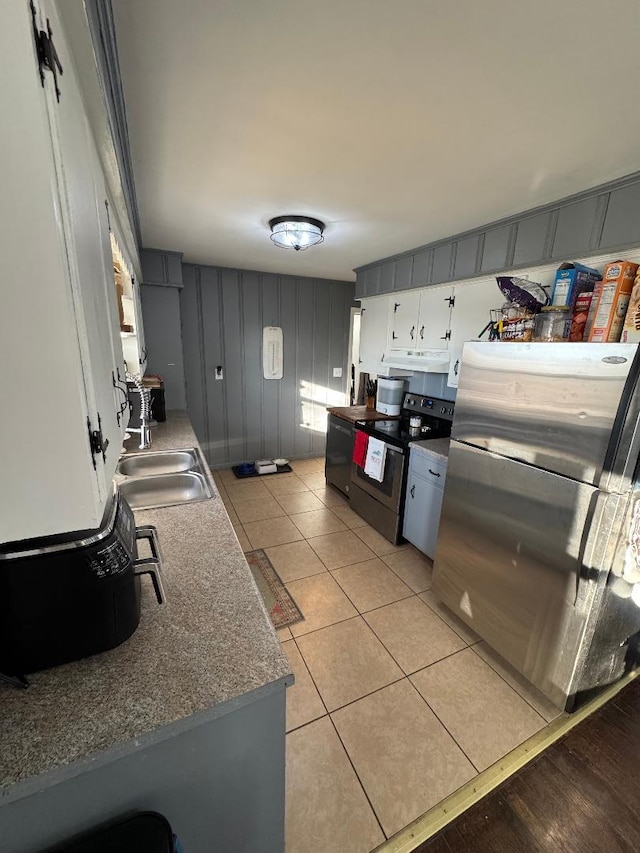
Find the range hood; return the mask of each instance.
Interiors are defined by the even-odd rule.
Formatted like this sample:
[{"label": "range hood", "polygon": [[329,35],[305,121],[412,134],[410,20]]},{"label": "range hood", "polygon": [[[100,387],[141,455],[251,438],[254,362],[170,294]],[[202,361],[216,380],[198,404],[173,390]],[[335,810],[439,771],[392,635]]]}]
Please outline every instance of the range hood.
[{"label": "range hood", "polygon": [[447,350],[409,350],[397,348],[390,348],[383,361],[385,367],[400,369],[406,371],[433,373],[449,373],[450,356]]}]

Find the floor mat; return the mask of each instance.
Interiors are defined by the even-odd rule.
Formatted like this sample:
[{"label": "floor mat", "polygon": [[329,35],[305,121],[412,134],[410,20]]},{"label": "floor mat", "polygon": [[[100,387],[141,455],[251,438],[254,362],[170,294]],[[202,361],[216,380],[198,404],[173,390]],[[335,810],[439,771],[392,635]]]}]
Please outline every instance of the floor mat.
[{"label": "floor mat", "polygon": [[304,618],[295,602],[277,574],[266,554],[261,548],[244,554],[266,607],[268,613],[275,628],[282,628],[300,621]]}]

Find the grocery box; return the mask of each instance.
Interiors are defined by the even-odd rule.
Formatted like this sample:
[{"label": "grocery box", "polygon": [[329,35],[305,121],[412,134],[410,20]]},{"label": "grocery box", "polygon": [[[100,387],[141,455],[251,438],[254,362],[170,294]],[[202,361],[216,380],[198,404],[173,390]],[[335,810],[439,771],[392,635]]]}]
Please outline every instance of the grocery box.
[{"label": "grocery box", "polygon": [[580,342],[584,340],[586,328],[592,300],[594,292],[581,292],[576,299],[571,320],[571,324],[569,336],[570,341]]},{"label": "grocery box", "polygon": [[620,340],[634,282],[639,265],[631,262],[617,260],[606,265],[602,280],[602,286],[595,313],[594,321],[589,336],[589,341],[596,342],[619,342]]},{"label": "grocery box", "polygon": [[603,283],[601,280],[596,282],[590,303],[587,321],[583,333],[583,340],[588,341],[590,337],[590,333],[593,326]]},{"label": "grocery box", "polygon": [[592,292],[597,281],[601,279],[601,274],[594,269],[577,263],[566,262],[560,265],[556,273],[552,294],[551,302],[552,306],[566,306],[574,308],[577,297],[583,292]]},{"label": "grocery box", "polygon": [[621,340],[626,343],[640,343],[640,269],[636,274],[635,281],[626,315],[622,333]]}]

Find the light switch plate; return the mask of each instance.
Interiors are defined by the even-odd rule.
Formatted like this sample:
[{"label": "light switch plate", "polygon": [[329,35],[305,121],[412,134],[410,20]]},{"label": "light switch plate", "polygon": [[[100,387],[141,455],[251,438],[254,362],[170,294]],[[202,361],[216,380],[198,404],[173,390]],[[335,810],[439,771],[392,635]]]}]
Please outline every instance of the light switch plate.
[{"label": "light switch plate", "polygon": [[341,378],[342,376],[342,368],[340,367],[336,367],[338,368],[333,368],[333,378]]}]

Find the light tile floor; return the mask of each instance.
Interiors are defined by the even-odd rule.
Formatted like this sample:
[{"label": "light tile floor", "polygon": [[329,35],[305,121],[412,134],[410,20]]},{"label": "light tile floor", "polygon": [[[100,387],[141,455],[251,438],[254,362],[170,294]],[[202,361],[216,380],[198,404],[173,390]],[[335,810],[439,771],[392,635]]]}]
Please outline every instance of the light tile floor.
[{"label": "light tile floor", "polygon": [[293,474],[239,482],[229,470],[213,474],[243,550],[263,548],[305,616],[303,621],[277,632],[295,675],[295,685],[287,691],[287,782],[286,853],[368,853],[553,720],[559,713],[431,594],[431,562],[411,545],[393,546],[349,508],[347,499],[324,483],[324,458],[292,461]]}]

